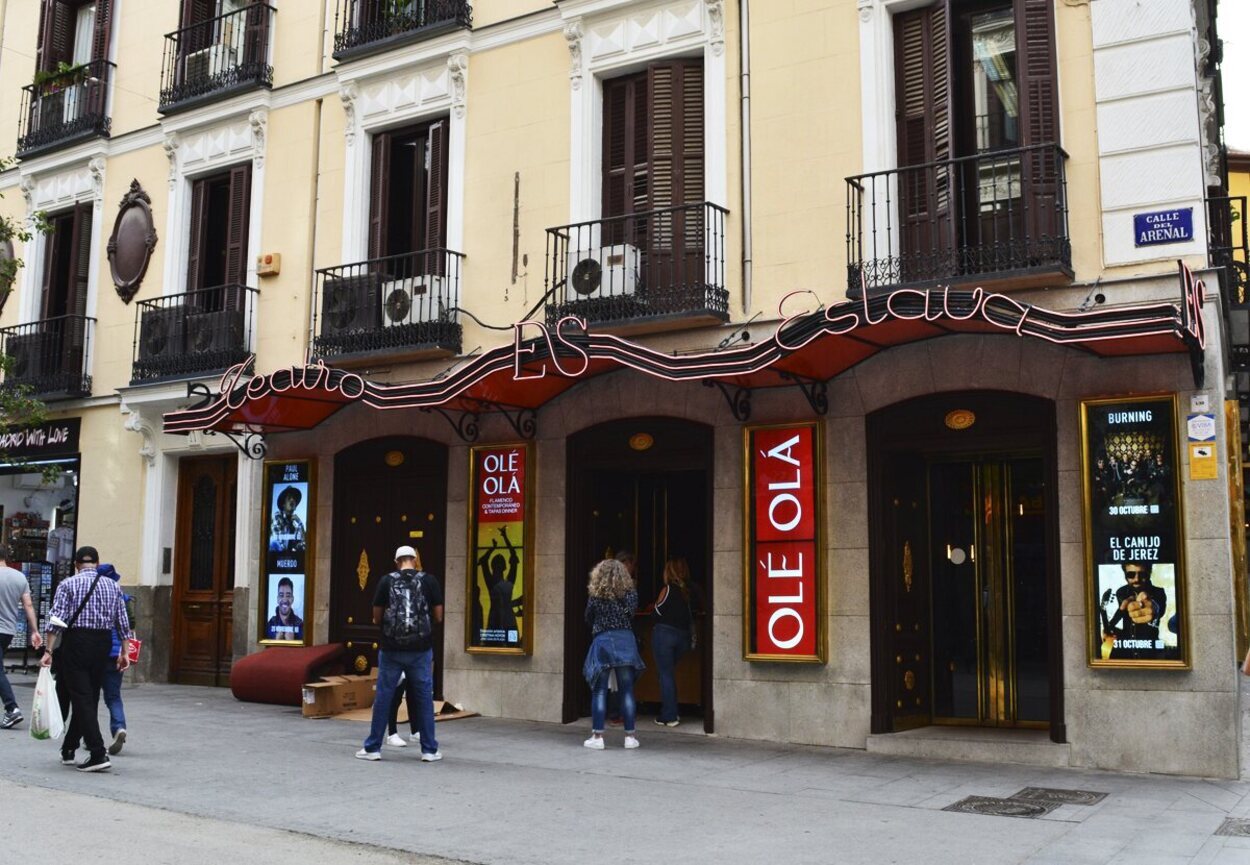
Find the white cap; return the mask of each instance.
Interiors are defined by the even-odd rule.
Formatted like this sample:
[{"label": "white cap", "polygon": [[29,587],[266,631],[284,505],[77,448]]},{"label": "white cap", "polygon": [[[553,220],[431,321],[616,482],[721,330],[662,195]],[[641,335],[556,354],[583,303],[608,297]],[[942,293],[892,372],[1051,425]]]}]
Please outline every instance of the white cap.
[{"label": "white cap", "polygon": [[409,545],[402,545],[397,548],[395,552],[395,562],[405,558],[416,558],[417,554],[414,548]]}]

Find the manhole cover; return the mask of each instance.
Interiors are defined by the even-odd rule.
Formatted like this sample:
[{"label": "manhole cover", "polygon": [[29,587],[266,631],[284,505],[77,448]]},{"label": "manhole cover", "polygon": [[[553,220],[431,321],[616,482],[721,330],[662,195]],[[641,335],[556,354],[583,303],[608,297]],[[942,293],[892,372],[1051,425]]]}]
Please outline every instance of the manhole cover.
[{"label": "manhole cover", "polygon": [[1034,801],[1011,798],[1002,798],[970,796],[944,808],[943,810],[997,816],[1032,818],[1041,817],[1055,810],[1061,803],[1042,801]]},{"label": "manhole cover", "polygon": [[1100,792],[1051,788],[1026,787],[1009,798],[1043,802],[1053,802],[1058,804],[1081,805],[1094,805],[1106,798],[1108,794]]},{"label": "manhole cover", "polygon": [[1250,837],[1250,819],[1238,818],[1226,818],[1215,834],[1221,836],[1227,836]]}]

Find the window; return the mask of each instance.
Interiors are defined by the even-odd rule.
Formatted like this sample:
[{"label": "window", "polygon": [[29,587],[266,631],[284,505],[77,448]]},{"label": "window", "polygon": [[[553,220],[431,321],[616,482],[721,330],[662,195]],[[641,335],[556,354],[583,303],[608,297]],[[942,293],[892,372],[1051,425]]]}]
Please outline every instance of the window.
[{"label": "window", "polygon": [[107,60],[111,19],[111,0],[90,0],[86,2],[74,2],[70,0],[43,0],[40,19],[37,66],[42,72],[56,72],[61,63],[72,66]]},{"label": "window", "polygon": [[45,238],[39,317],[43,319],[85,315],[91,254],[92,224],[92,205],[83,204],[49,218],[52,230]]},{"label": "window", "polygon": [[[438,249],[446,246],[446,224],[448,153],[447,144],[448,120],[444,118],[423,125],[373,135],[368,257],[372,259]],[[442,256],[429,256],[430,267],[442,267]]]},{"label": "window", "polygon": [[251,169],[249,162],[219,174],[195,180],[192,185],[190,235],[186,291],[196,293],[199,306],[209,309],[221,309],[241,301],[244,292],[229,289],[245,285],[247,280]]}]

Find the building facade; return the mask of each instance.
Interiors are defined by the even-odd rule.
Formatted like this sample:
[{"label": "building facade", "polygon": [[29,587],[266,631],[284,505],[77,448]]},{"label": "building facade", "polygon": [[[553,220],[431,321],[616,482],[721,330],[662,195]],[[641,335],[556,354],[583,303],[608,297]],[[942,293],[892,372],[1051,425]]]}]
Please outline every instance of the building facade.
[{"label": "building facade", "polygon": [[[915,754],[1229,777],[1240,771],[1237,655],[1247,647],[1239,367],[1244,277],[1220,139],[1219,43],[1207,3],[1072,2],[637,0],[243,3],[46,2],[5,9],[0,87],[20,109],[0,116],[0,141],[14,141],[19,162],[0,177],[5,213],[24,220],[46,213],[53,230],[14,252],[26,263],[0,318],[12,382],[32,383],[62,419],[80,419],[77,528],[141,588],[151,678],[225,685],[233,661],[262,647],[343,642],[357,670],[377,660],[368,607],[395,545],[412,543],[446,587],[437,689],[483,714],[569,723],[585,717],[586,573],[602,557],[634,551],[644,604],[656,595],[668,560],[684,558],[698,587],[697,645],[678,669],[684,720],[723,735]],[[659,699],[653,674],[638,685],[644,703]],[[1179,736],[1178,717],[1203,726],[1205,736]]]}]

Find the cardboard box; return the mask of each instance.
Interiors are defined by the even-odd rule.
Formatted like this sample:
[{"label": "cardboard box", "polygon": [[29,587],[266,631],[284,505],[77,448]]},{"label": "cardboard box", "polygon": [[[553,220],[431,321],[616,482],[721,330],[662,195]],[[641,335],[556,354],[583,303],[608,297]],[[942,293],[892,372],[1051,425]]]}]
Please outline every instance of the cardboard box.
[{"label": "cardboard box", "polygon": [[302,713],[304,717],[328,717],[346,712],[372,707],[376,686],[377,675],[375,670],[370,676],[352,675],[325,676],[321,681],[305,684],[302,691]]}]

